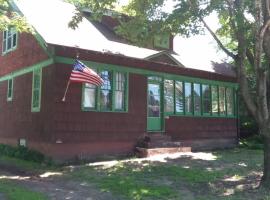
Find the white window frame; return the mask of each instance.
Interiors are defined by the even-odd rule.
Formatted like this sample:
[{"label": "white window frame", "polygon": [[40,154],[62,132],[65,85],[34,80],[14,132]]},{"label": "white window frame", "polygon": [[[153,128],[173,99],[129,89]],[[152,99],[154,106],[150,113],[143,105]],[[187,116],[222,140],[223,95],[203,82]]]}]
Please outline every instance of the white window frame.
[{"label": "white window frame", "polygon": [[[2,49],[2,54],[4,55],[16,49],[17,48],[18,40],[18,34],[15,28],[9,28],[8,30],[4,30],[3,32]],[[11,46],[12,47],[8,48],[8,42],[10,38],[11,42]],[[16,40],[15,38],[16,42],[14,46],[14,43],[14,35],[16,35]]]}]

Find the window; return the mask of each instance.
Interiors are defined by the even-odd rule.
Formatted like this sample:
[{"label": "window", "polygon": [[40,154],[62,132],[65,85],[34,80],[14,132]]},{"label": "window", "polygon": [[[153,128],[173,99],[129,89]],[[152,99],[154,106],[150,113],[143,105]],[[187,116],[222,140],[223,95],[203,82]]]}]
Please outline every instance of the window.
[{"label": "window", "polygon": [[12,101],[13,95],[13,79],[9,79],[8,81],[7,96],[7,101]]},{"label": "window", "polygon": [[83,107],[86,109],[95,109],[96,107],[96,87],[95,85],[86,83],[84,86],[83,95]]},{"label": "window", "polygon": [[100,109],[103,110],[112,110],[112,72],[108,71],[102,71],[101,73],[101,77],[104,81],[103,85],[101,86],[100,93]]},{"label": "window", "polygon": [[226,91],[226,95],[227,111],[227,115],[234,115],[234,90],[231,88],[227,88]]},{"label": "window", "polygon": [[217,86],[213,86],[211,87],[212,103],[212,113],[213,115],[217,115],[218,113],[218,88]]},{"label": "window", "polygon": [[200,84],[194,83],[193,87],[193,91],[194,105],[194,114],[201,114],[201,88]]},{"label": "window", "polygon": [[37,69],[33,71],[32,88],[32,112],[39,112],[40,110],[41,94],[41,90],[42,74],[42,69]]},{"label": "window", "polygon": [[165,80],[164,83],[164,104],[165,112],[169,113],[173,113],[174,111],[174,81],[172,80]]},{"label": "window", "polygon": [[211,110],[211,99],[210,86],[208,85],[202,85],[202,105],[203,113],[206,114],[210,114]]},{"label": "window", "polygon": [[17,32],[14,28],[10,28],[10,29],[3,31],[3,38],[2,51],[4,54],[11,51],[15,49],[17,45]]},{"label": "window", "polygon": [[116,72],[115,75],[115,105],[115,109],[118,110],[124,110],[125,106],[125,84],[126,80],[125,79],[125,75],[124,73]]},{"label": "window", "polygon": [[183,113],[184,111],[184,102],[183,87],[183,82],[177,81],[175,81],[175,107],[176,113]]},{"label": "window", "polygon": [[193,110],[192,107],[193,107],[192,100],[192,84],[187,82],[186,81],[184,85],[185,89],[185,113],[187,114],[191,114]]},{"label": "window", "polygon": [[82,109],[86,111],[94,110],[99,111],[125,111],[127,104],[127,87],[126,87],[128,79],[127,78],[127,73],[108,71],[110,70],[101,70],[99,74],[102,78],[104,80],[104,84],[102,86],[98,87],[92,84],[84,84],[82,95]]},{"label": "window", "polygon": [[221,115],[225,115],[226,113],[226,107],[225,92],[225,87],[219,87],[219,112]]}]

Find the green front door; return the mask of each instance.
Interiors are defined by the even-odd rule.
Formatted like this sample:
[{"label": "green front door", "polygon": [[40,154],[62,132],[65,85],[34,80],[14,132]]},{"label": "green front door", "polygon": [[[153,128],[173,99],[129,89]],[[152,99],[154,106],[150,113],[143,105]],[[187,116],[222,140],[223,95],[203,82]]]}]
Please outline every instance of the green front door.
[{"label": "green front door", "polygon": [[150,131],[161,131],[162,129],[162,125],[161,121],[162,117],[162,113],[161,90],[161,84],[159,83],[149,82],[148,85],[148,103],[147,107],[148,111],[147,122],[147,130]]}]

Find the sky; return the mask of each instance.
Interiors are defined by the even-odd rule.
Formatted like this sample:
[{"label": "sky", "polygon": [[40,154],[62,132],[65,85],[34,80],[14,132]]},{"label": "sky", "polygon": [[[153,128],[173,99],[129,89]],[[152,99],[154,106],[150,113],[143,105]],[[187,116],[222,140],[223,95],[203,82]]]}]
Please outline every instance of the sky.
[{"label": "sky", "polygon": [[[189,38],[182,37],[178,34],[174,39],[174,49],[176,53],[178,53],[181,58],[182,62],[186,67],[197,68],[202,68],[212,69],[211,61],[217,62],[221,62],[228,57],[224,54],[220,49],[219,51],[215,41],[210,34],[206,30],[204,35],[200,35],[192,36]],[[216,30],[219,26],[216,14],[213,14],[205,19],[205,20],[212,30]],[[163,10],[167,12],[171,12],[176,1],[171,0],[167,0]],[[123,5],[127,4],[129,0],[120,0],[121,4]]]}]

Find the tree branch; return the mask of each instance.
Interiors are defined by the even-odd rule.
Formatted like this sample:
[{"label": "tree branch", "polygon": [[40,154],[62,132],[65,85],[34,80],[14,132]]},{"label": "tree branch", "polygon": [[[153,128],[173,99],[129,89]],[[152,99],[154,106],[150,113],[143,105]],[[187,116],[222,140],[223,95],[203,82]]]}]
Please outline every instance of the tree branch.
[{"label": "tree branch", "polygon": [[201,22],[202,22],[206,29],[207,29],[214,39],[218,44],[221,49],[230,57],[234,59],[236,58],[236,55],[235,55],[226,48],[219,39],[216,35],[207,24],[202,17],[199,17]]}]

